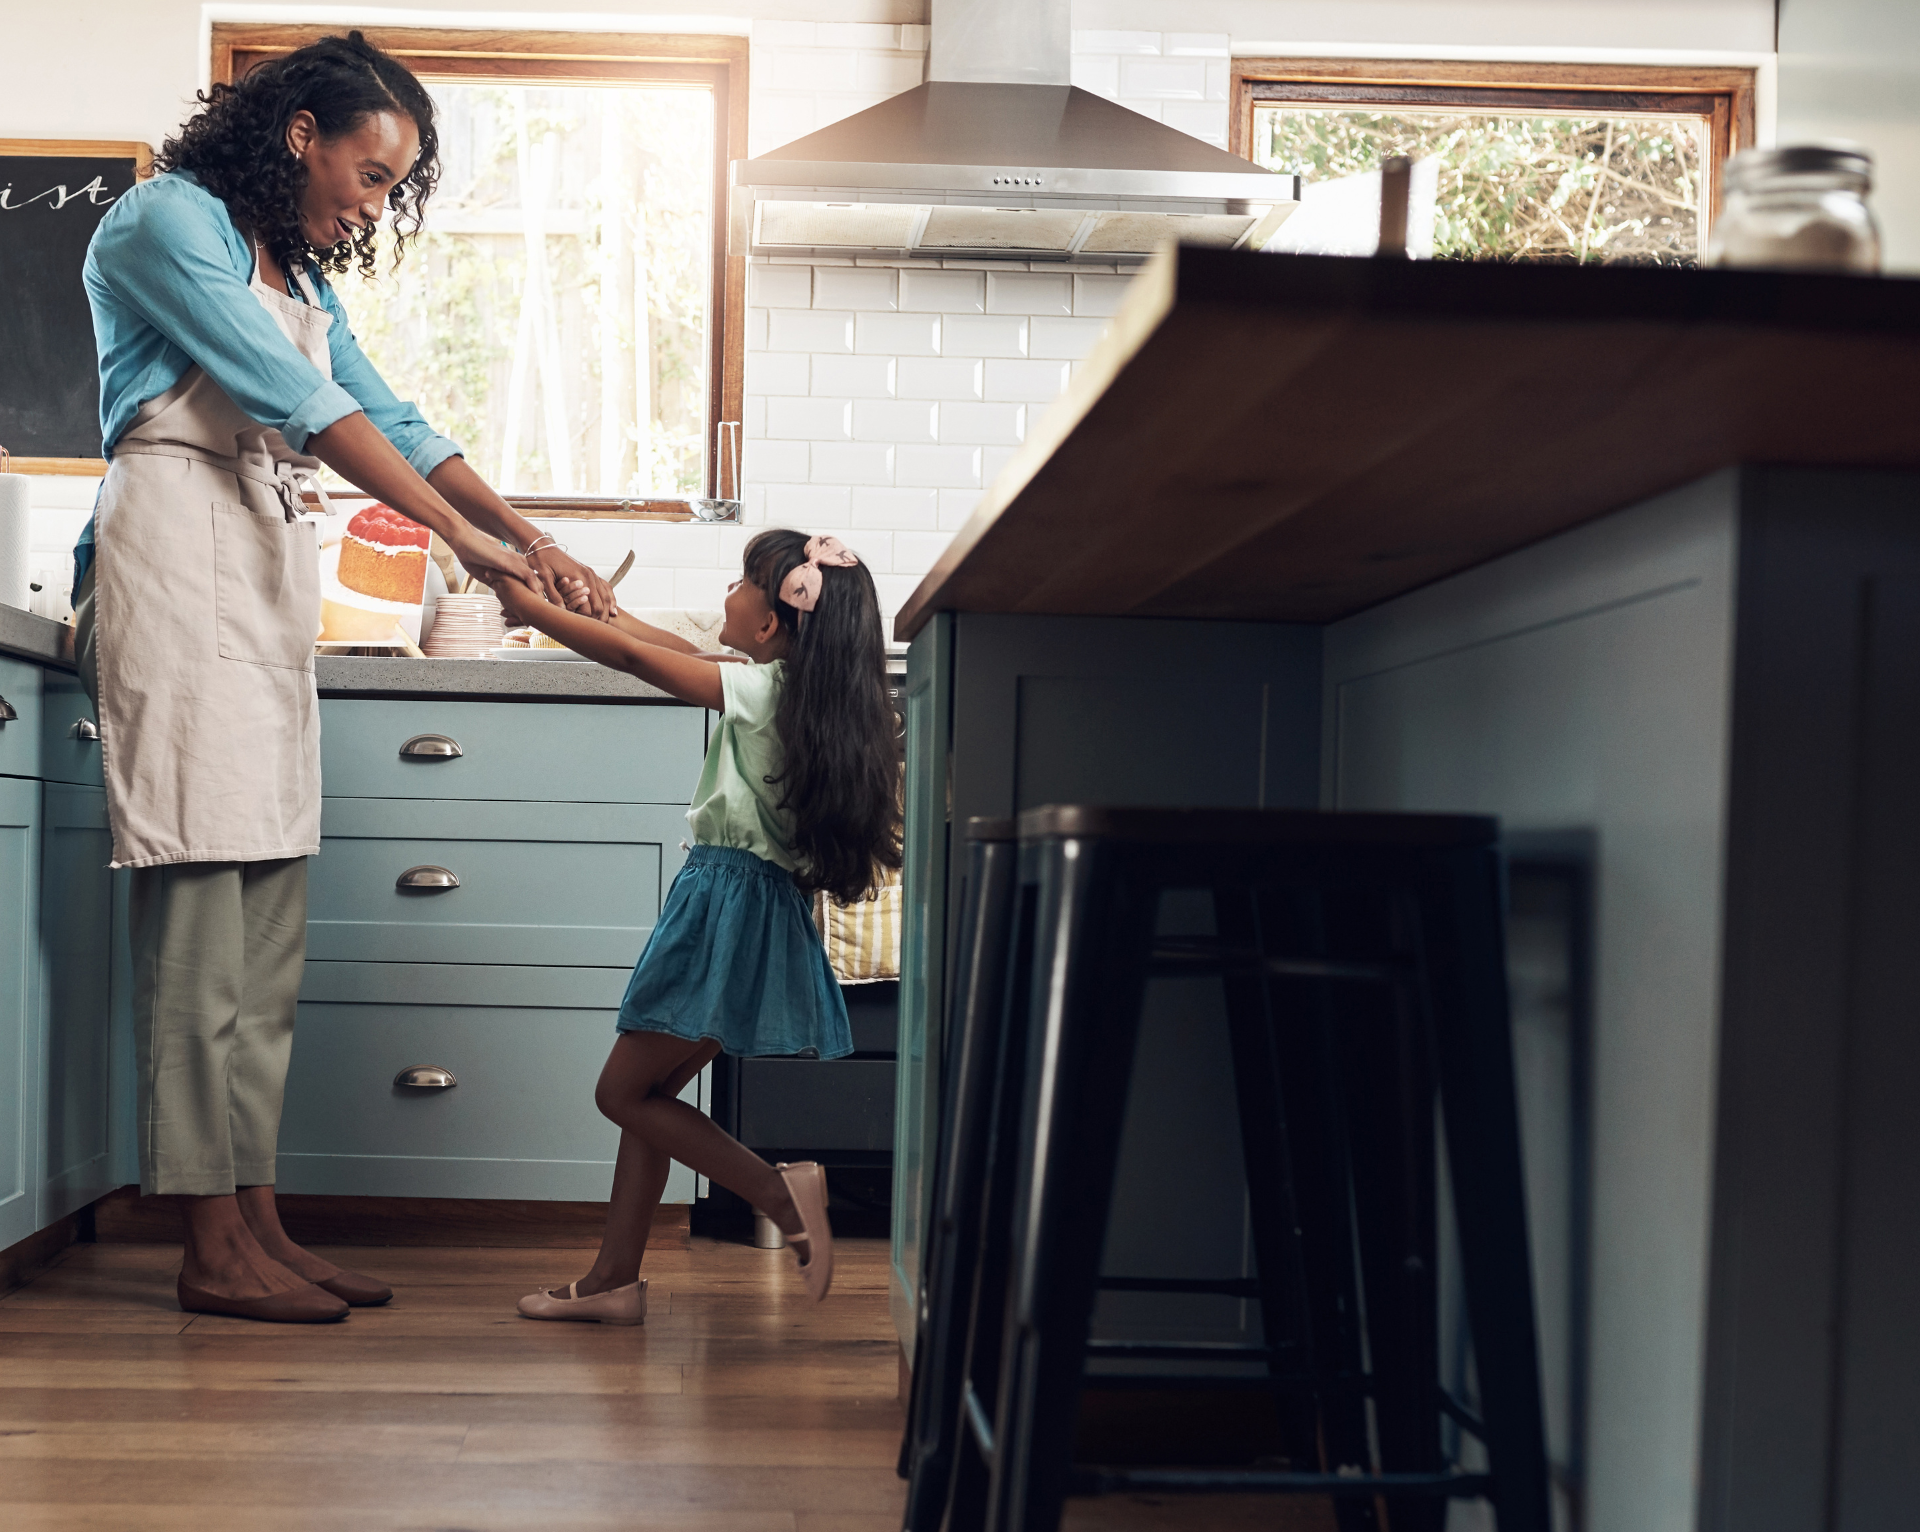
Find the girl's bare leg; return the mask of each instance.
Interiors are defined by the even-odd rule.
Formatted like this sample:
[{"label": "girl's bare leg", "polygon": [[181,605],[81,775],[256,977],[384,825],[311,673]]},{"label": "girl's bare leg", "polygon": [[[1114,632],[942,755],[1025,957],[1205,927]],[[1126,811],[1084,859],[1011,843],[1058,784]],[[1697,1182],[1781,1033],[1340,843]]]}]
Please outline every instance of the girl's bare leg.
[{"label": "girl's bare leg", "polygon": [[654,1214],[673,1159],[731,1190],[768,1215],[789,1236],[802,1233],[802,1224],[785,1183],[776,1170],[728,1135],[699,1110],[678,1099],[679,1093],[720,1050],[717,1042],[692,1043],[663,1033],[633,1032],[619,1035],[596,1089],[596,1105],[623,1132],[600,1256],[575,1290],[583,1297],[636,1281]]}]

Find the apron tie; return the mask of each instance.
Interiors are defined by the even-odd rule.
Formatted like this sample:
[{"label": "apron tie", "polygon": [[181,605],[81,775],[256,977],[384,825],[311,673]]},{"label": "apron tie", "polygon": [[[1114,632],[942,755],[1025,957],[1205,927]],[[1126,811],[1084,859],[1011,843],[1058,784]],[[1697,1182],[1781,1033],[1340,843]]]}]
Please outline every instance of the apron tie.
[{"label": "apron tie", "polygon": [[296,521],[303,512],[302,490],[309,486],[313,488],[326,514],[334,514],[331,501],[317,481],[318,468],[309,468],[291,461],[276,461],[271,470],[254,460],[220,455],[187,443],[123,441],[114,448],[114,455],[129,454],[179,458],[203,463],[273,490],[280,501],[287,521]]}]

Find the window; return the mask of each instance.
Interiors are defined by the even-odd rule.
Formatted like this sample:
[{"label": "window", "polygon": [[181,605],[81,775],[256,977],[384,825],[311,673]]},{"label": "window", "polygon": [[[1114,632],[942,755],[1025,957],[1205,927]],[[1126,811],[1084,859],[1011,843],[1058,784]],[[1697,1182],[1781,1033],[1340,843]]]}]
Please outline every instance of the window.
[{"label": "window", "polygon": [[1302,206],[1269,247],[1365,254],[1377,229],[1378,166],[1389,155],[1407,155],[1415,164],[1408,244],[1414,253],[1446,258],[1695,265],[1700,260],[1725,158],[1753,140],[1754,87],[1751,70],[1333,60],[1235,59],[1233,134],[1234,150],[1272,168],[1303,171],[1307,181]]},{"label": "window", "polygon": [[[417,401],[429,422],[459,442],[476,468],[504,494],[581,498],[738,492],[719,483],[715,422],[739,419],[742,270],[724,258],[725,162],[744,151],[745,39],[368,29],[367,36],[419,74],[438,104],[442,179],[396,276],[384,252],[377,279],[335,279],[362,345],[400,395]],[[230,79],[333,28],[216,26],[213,78]]]}]

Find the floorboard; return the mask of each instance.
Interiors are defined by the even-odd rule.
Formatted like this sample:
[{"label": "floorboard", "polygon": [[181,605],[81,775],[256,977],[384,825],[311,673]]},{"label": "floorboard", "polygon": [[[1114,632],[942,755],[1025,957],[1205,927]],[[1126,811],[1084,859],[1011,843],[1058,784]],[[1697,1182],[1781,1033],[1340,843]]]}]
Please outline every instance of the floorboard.
[{"label": "floorboard", "polygon": [[[0,1299],[0,1525],[17,1532],[614,1532],[897,1532],[904,1489],[893,1470],[902,1424],[883,1241],[840,1241],[833,1296],[820,1307],[807,1304],[789,1254],[698,1238],[649,1254],[650,1320],[640,1328],[530,1323],[513,1313],[519,1294],[578,1275],[579,1253],[556,1249],[352,1248],[329,1253],[395,1284],[397,1300],[329,1327],[279,1327],[179,1312],[173,1296],[178,1250],[141,1244],[74,1244],[30,1283]],[[1065,1524],[1074,1532],[1271,1529],[1318,1532],[1324,1522],[1273,1504],[1138,1500],[1075,1503]]]}]

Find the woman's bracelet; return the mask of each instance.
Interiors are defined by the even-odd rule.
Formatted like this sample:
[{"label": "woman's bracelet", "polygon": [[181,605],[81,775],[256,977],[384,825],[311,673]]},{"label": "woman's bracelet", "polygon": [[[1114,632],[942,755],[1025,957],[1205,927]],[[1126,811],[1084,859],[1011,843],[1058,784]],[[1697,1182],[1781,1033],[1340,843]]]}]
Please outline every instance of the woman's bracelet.
[{"label": "woman's bracelet", "polygon": [[522,551],[524,557],[530,558],[545,546],[551,546],[564,552],[565,548],[550,535],[542,534],[534,540],[532,544]]}]

